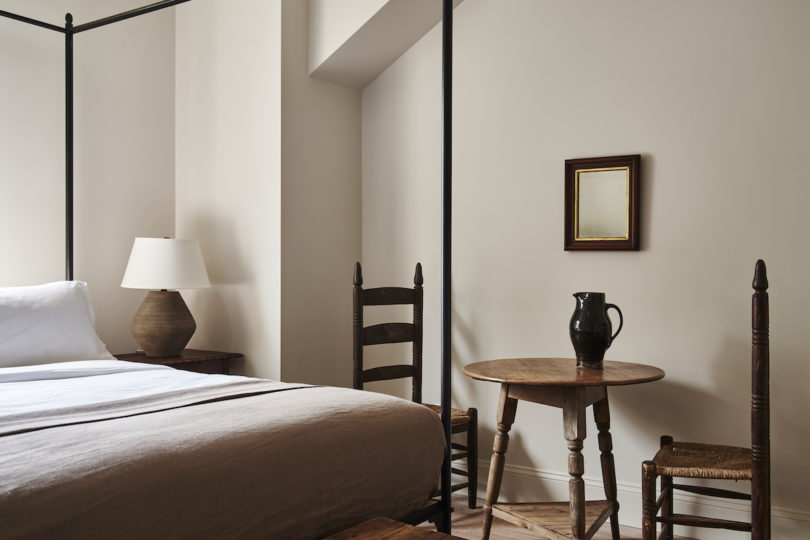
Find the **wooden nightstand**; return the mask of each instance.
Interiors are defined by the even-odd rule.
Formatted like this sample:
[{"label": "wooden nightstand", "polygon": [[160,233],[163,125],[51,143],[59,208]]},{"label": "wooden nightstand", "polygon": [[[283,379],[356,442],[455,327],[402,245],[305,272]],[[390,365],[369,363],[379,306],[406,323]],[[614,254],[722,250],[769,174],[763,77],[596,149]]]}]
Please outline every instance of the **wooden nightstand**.
[{"label": "wooden nightstand", "polygon": [[119,354],[113,355],[120,360],[165,365],[192,372],[214,374],[229,374],[230,360],[243,358],[242,354],[225,352],[185,349],[180,356],[170,357],[148,357],[142,352]]}]

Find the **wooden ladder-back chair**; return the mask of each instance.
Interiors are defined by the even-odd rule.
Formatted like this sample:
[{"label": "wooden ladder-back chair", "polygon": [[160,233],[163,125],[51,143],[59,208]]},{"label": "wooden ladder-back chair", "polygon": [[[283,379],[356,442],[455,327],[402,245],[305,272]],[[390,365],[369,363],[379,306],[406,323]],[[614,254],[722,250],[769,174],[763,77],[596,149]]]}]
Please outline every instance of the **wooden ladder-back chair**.
[{"label": "wooden ladder-back chair", "polygon": [[[769,424],[769,314],[766,268],[764,262],[760,259],[756,264],[753,284],[754,292],[752,300],[752,370],[751,449],[708,444],[676,442],[669,436],[661,436],[661,448],[653,459],[642,464],[642,536],[644,540],[656,540],[656,523],[662,522],[661,539],[672,540],[674,525],[719,528],[751,532],[751,538],[758,540],[770,539],[770,447]],[[673,489],[723,498],[751,500],[751,523],[673,513]],[[715,488],[691,485],[673,484],[673,477],[700,479],[727,479],[751,481],[751,494]],[[656,480],[661,477],[660,497],[656,500]]]},{"label": "wooden ladder-back chair", "polygon": [[[412,377],[412,401],[420,403],[440,414],[441,406],[422,403],[423,287],[423,280],[421,264],[416,265],[413,288],[385,287],[364,289],[361,265],[358,261],[355,266],[354,279],[353,324],[353,388],[363,391],[364,383]],[[467,471],[452,468],[453,473],[467,478],[466,482],[453,485],[451,491],[467,488],[469,508],[475,508],[477,493],[477,469],[478,455],[477,432],[477,409],[471,408],[465,411],[452,408],[451,421],[451,430],[453,434],[466,432],[466,444],[452,443],[451,460],[466,459]],[[390,365],[364,369],[363,351],[365,346],[412,342],[413,351],[412,364]],[[364,306],[413,305],[413,323],[391,322],[364,327]]]}]

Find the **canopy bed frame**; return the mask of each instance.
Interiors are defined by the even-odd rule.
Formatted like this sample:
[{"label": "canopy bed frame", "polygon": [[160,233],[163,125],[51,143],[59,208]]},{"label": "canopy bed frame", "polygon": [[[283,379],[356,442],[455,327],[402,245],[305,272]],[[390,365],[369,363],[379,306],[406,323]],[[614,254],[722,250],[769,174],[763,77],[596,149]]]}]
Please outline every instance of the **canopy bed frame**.
[{"label": "canopy bed frame", "polygon": [[65,14],[65,26],[63,27],[5,11],[0,9],[0,16],[15,20],[64,34],[65,38],[65,243],[66,247],[65,262],[65,274],[68,281],[73,280],[73,254],[74,240],[73,235],[74,149],[73,116],[74,110],[73,87],[74,72],[73,59],[73,35],[89,30],[97,28],[183,3],[190,0],[164,0],[159,2],[79,25],[74,27],[72,13]]},{"label": "canopy bed frame", "polygon": [[[453,33],[453,0],[442,0],[442,250],[441,337],[441,419],[444,431],[446,447],[441,477],[441,501],[428,506],[410,517],[409,521],[413,523],[430,519],[435,522],[439,531],[451,533],[451,458],[451,313],[452,195],[452,55]],[[66,280],[73,281],[73,220],[74,163],[73,132],[73,39],[76,34],[177,5],[190,0],[163,0],[155,3],[83,24],[73,26],[73,18],[70,12],[66,14],[64,27],[1,10],[0,16],[64,34],[65,38],[65,242],[66,246],[65,261]]]}]

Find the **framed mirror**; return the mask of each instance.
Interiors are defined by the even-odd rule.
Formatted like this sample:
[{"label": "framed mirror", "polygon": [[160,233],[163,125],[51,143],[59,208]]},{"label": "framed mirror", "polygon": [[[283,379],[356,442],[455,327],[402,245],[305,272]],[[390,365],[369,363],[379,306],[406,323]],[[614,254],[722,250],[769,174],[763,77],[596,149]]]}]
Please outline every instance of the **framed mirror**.
[{"label": "framed mirror", "polygon": [[639,250],[639,177],[640,155],[628,155],[596,158],[573,159],[565,161],[565,250]]}]

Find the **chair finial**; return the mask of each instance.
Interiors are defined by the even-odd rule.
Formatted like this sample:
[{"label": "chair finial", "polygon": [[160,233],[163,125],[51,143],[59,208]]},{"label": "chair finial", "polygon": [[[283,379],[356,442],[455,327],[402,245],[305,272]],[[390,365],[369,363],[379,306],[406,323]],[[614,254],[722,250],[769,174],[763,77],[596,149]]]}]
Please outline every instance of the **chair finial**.
[{"label": "chair finial", "polygon": [[361,266],[360,262],[356,262],[354,271],[354,275],[353,282],[355,286],[360,286],[363,284],[363,280]]},{"label": "chair finial", "polygon": [[414,280],[414,284],[418,286],[422,286],[423,284],[423,279],[422,268],[421,263],[417,262],[415,271]]},{"label": "chair finial", "polygon": [[752,287],[756,290],[760,292],[764,292],[768,287],[768,283],[766,270],[766,266],[763,260],[759,259],[756,263],[755,268],[755,272]]}]

